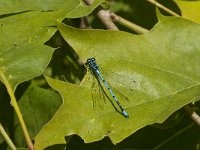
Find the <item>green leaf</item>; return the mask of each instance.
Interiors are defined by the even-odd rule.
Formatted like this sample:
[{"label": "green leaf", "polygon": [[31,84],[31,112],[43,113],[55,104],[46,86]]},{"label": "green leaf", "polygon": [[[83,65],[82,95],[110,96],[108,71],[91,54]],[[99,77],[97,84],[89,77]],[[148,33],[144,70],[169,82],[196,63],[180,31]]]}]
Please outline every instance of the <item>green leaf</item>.
[{"label": "green leaf", "polygon": [[[106,81],[115,89],[127,97],[128,101],[124,100],[120,95],[116,93],[120,98],[119,100],[129,114],[129,119],[124,118],[120,113],[119,114],[105,96],[105,102],[103,108],[93,107],[93,93],[98,96],[98,91],[91,89],[93,82],[91,81],[92,75],[88,71],[80,85],[71,84],[46,77],[47,80],[51,87],[59,92],[65,101],[54,117],[41,131],[36,137],[35,142],[36,149],[41,149],[47,146],[63,142],[65,136],[74,134],[78,134],[86,143],[99,140],[108,135],[113,143],[118,143],[142,127],[155,123],[161,123],[166,119],[174,112],[187,104],[198,100],[200,96],[200,71],[199,67],[200,65],[199,56],[200,26],[184,19],[173,17],[161,17],[159,23],[155,26],[153,30],[146,34],[142,35],[135,35],[128,33],[119,31],[91,30],[84,30],[72,28],[63,24],[58,24],[59,30],[64,38],[69,44],[78,54],[83,62],[88,58],[95,57],[100,70]],[[104,100],[99,96],[98,101]],[[115,104],[111,96],[110,100]],[[52,136],[47,136],[49,132]],[[105,89],[108,96],[109,94]]]},{"label": "green leaf", "polygon": [[0,144],[4,142],[4,140],[1,134],[0,136]]},{"label": "green leaf", "polygon": [[81,1],[66,1],[63,4],[61,1],[51,2],[50,0],[47,6],[47,1],[44,3],[40,1],[19,1],[5,0],[0,1],[0,46],[1,44],[0,53],[0,80],[4,83],[11,98],[11,103],[16,110],[17,107],[14,92],[18,84],[31,79],[42,74],[49,62],[51,58],[53,52],[53,48],[49,47],[44,44],[55,32],[56,28],[53,28],[54,22],[56,20],[63,20],[66,16],[71,17],[78,17],[83,16],[88,14],[100,4],[104,1],[102,0],[98,0],[94,2],[91,6],[82,5]]},{"label": "green leaf", "polygon": [[91,5],[88,6],[83,3],[79,3],[75,8],[70,10],[67,14],[66,17],[69,18],[76,18],[86,16],[90,14],[96,7],[106,1],[104,0],[98,0],[94,1]]},{"label": "green leaf", "polygon": [[48,0],[44,1],[38,0],[22,0],[19,2],[20,1],[10,0],[1,0],[0,3],[0,14],[6,14],[15,13],[33,10],[40,11],[41,11],[50,15],[48,16],[51,17],[56,20],[56,19],[60,18],[64,19],[64,17],[71,18],[76,18],[80,17],[85,16],[91,13],[96,7],[106,1],[104,0],[96,0],[89,6],[85,5],[81,0]]},{"label": "green leaf", "polygon": [[[49,62],[53,53],[53,49],[43,44],[52,36],[56,29],[52,27],[55,23],[54,24],[54,20],[62,20],[66,17],[78,17],[83,16],[88,14],[100,4],[104,1],[102,0],[98,0],[94,2],[92,6],[87,6],[83,5],[80,1],[76,0],[64,1],[54,1],[47,3],[47,1],[44,3],[40,1],[23,1],[19,3],[18,1],[4,0],[0,2],[1,17],[0,15],[0,46],[1,44],[0,53],[0,69],[1,75],[0,79],[3,83],[8,82],[13,90],[15,89],[18,84],[22,82],[33,78],[33,77],[41,75]],[[38,11],[30,11],[32,10],[40,10]]]},{"label": "green leaf", "polygon": [[0,3],[0,46],[1,44],[0,53],[0,80],[5,84],[11,98],[12,105],[16,108],[16,104],[14,96],[14,92],[18,84],[31,79],[42,74],[49,62],[54,49],[49,47],[44,44],[54,33],[56,29],[52,27],[54,24],[54,20],[63,20],[66,16],[71,17],[78,17],[86,15],[92,12],[93,8],[94,9],[104,1],[102,0],[97,0],[90,6],[83,5],[80,1],[76,0],[64,1],[48,1],[43,2],[39,1],[22,1],[2,0]]},{"label": "green leaf", "polygon": [[[20,107],[30,135],[33,138],[41,129],[52,117],[58,109],[62,103],[62,100],[59,94],[54,91],[41,88],[31,84],[26,90],[22,97],[20,99],[18,103]],[[18,120],[16,115],[15,117],[15,143],[17,147],[21,147],[26,146],[26,144],[24,140],[22,131]]]},{"label": "green leaf", "polygon": [[[43,44],[52,36],[55,31],[52,27],[45,26],[47,17],[43,14],[38,12],[39,13],[29,12],[0,19],[0,39],[1,37],[0,44],[1,45],[0,52],[0,68],[1,76],[0,78],[4,84],[6,78],[13,90],[14,90],[18,84],[25,81],[37,76],[41,75],[44,70],[49,62],[51,58],[52,52],[53,54],[53,49]],[[43,18],[38,18],[38,15],[43,15]]]},{"label": "green leaf", "polygon": [[200,23],[200,14],[196,12],[200,11],[199,10],[200,6],[200,1],[194,1],[196,0],[192,1],[176,0],[175,1],[178,5],[181,10],[182,15],[183,17],[198,23]]}]

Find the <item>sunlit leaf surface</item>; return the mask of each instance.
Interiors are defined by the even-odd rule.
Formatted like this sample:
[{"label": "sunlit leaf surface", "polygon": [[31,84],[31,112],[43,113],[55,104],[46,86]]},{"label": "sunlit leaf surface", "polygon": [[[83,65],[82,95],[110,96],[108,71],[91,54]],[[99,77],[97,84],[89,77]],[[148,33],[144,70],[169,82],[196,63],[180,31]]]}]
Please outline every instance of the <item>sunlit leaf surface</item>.
[{"label": "sunlit leaf surface", "polygon": [[192,1],[176,0],[175,1],[178,5],[181,11],[183,17],[198,23],[200,23],[200,16],[199,11],[200,5],[200,1],[194,1],[196,0]]},{"label": "sunlit leaf surface", "polygon": [[[78,54],[83,62],[88,58],[95,57],[101,71],[108,83],[119,92],[119,100],[125,108],[129,114],[129,119],[124,118],[120,113],[116,111],[115,107],[118,109],[117,105],[113,106],[107,97],[95,96],[98,101],[106,100],[103,107],[94,107],[94,100],[93,93],[99,94],[99,91],[93,88],[92,74],[88,71],[80,85],[71,84],[66,82],[60,81],[47,77],[46,78],[51,87],[58,91],[64,99],[64,103],[53,118],[41,131],[35,139],[36,149],[41,149],[49,145],[64,142],[64,137],[68,135],[77,134],[83,138],[85,142],[91,142],[99,140],[106,136],[110,137],[113,143],[118,143],[139,129],[147,125],[155,123],[161,123],[176,110],[189,103],[198,100],[200,95],[200,63],[199,59],[200,53],[200,26],[189,21],[183,19],[172,17],[160,17],[159,23],[149,33],[139,36],[119,31],[91,30],[83,30],[72,28],[63,24],[58,24],[59,30],[64,38]],[[110,100],[115,104],[111,96]],[[47,136],[50,132],[52,136]]]},{"label": "sunlit leaf surface", "polygon": [[66,17],[70,18],[74,18],[82,16],[87,15],[100,4],[104,1],[102,0],[96,0],[91,6],[87,6],[78,0],[73,0],[63,1],[63,2],[59,0],[55,1],[47,0],[49,1],[44,1],[36,0],[38,1],[28,0],[19,1],[11,0],[2,0],[0,3],[0,46],[0,69],[1,75],[0,79],[4,82],[5,78],[14,90],[18,84],[22,82],[30,79],[36,76],[41,75],[48,64],[51,58],[53,52],[52,48],[45,45],[44,44],[53,34],[57,29],[53,27],[55,24],[55,20],[62,20]]}]

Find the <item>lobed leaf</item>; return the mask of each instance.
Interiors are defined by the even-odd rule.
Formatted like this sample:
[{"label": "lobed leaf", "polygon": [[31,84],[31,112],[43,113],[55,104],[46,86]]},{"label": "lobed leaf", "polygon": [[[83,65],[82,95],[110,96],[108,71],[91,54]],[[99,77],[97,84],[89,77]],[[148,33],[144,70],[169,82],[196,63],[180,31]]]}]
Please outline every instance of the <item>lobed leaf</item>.
[{"label": "lobed leaf", "polygon": [[81,1],[77,0],[71,0],[65,1],[61,0],[53,1],[49,0],[44,2],[36,0],[37,1],[25,0],[20,1],[6,0],[2,0],[0,3],[0,46],[1,44],[0,53],[0,80],[5,84],[11,98],[11,103],[16,109],[17,105],[16,100],[14,94],[14,92],[18,84],[31,79],[42,74],[49,62],[51,58],[53,52],[53,48],[46,46],[44,43],[49,40],[56,30],[53,26],[55,25],[54,20],[62,20],[66,17],[74,18],[83,16],[87,15],[93,11],[97,6],[101,4],[105,0],[97,0],[90,6],[84,5]]},{"label": "lobed leaf", "polygon": [[[83,138],[85,142],[91,142],[99,140],[106,136],[110,137],[113,143],[117,143],[121,141],[144,126],[156,123],[160,123],[169,117],[172,113],[189,103],[199,100],[200,96],[200,63],[199,59],[200,53],[200,36],[200,26],[187,20],[174,17],[165,17],[161,16],[158,24],[148,33],[143,35],[135,35],[121,31],[89,30],[76,29],[60,23],[57,26],[63,37],[78,54],[83,62],[88,58],[95,57],[100,70],[106,81],[128,98],[128,102],[122,99],[119,100],[129,114],[129,119],[124,118],[121,114],[117,112],[115,108],[108,99],[103,109],[93,107],[93,100],[91,92],[92,83],[90,80],[91,76],[88,71],[80,85],[71,84],[66,82],[60,81],[47,77],[46,78],[51,87],[59,92],[64,100],[64,102],[54,117],[41,131],[35,138],[35,143],[36,149],[42,149],[50,145],[62,143],[65,136],[77,134]],[[98,101],[102,100],[100,95]],[[111,96],[110,99],[115,104]],[[47,135],[51,132],[51,136]]]},{"label": "lobed leaf", "polygon": [[85,5],[83,1],[81,0],[48,0],[44,1],[36,0],[21,0],[20,2],[15,0],[1,0],[0,3],[0,14],[7,14],[23,12],[30,11],[38,11],[49,14],[49,17],[53,17],[51,18],[57,20],[58,18],[63,20],[65,18],[63,17],[72,18],[76,18],[88,15],[99,5],[106,1],[104,0],[96,0],[89,6]]},{"label": "lobed leaf", "polygon": [[[47,17],[43,14],[38,12],[38,14],[32,11],[25,13],[16,15],[0,19],[0,39],[1,37],[0,44],[1,45],[0,52],[0,70],[1,74],[0,79],[4,84],[6,79],[13,90],[14,90],[19,83],[26,81],[33,78],[33,77],[41,75],[44,70],[48,64],[51,58],[53,52],[53,48],[49,47],[43,44],[52,36],[52,34],[55,32],[53,28],[45,26]],[[42,14],[43,18],[37,17]]]},{"label": "lobed leaf", "polygon": [[[20,99],[18,103],[20,107],[30,135],[33,139],[37,134],[46,123],[51,119],[62,103],[62,100],[60,96],[57,92],[50,90],[41,88],[33,84],[31,84],[26,90],[23,95]],[[14,124],[15,130],[14,136],[15,138],[15,142],[14,142],[17,146],[18,147],[25,147],[26,144],[24,140],[22,130],[16,115],[15,116]]]},{"label": "lobed leaf", "polygon": [[53,49],[43,44],[52,36],[56,29],[51,26],[55,25],[54,20],[62,20],[66,17],[78,17],[83,16],[88,14],[99,5],[104,1],[102,0],[97,0],[90,6],[83,5],[79,0],[60,1],[51,1],[51,0],[43,2],[39,1],[24,0],[24,1],[4,0],[0,2],[0,40],[1,49],[0,47],[0,64],[1,80],[4,84],[7,80],[13,90],[15,89],[18,84],[22,82],[30,79],[36,76],[41,75],[49,62],[53,53]]}]

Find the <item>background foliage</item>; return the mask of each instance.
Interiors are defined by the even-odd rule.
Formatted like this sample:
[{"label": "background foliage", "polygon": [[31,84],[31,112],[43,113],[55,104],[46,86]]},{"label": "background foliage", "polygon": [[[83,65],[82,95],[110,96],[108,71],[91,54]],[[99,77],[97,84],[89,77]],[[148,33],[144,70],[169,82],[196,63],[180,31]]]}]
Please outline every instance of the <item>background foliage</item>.
[{"label": "background foliage", "polygon": [[[199,1],[160,0],[157,1],[183,17],[173,17],[160,8],[161,15],[154,5],[145,0],[112,0],[108,1],[96,0],[89,7],[81,0],[54,0],[38,1],[26,0],[22,1],[8,0],[0,0],[0,7],[0,85],[0,122],[15,145],[19,149],[26,149],[26,143],[20,123],[15,111],[17,106],[16,99],[30,136],[34,143],[35,149],[61,150],[66,149],[115,149],[184,149],[200,149],[200,136],[199,128],[182,107],[189,104],[186,108],[199,113],[200,79],[199,43],[200,22],[199,9]],[[95,57],[103,75],[112,87],[131,118],[126,119],[117,112],[111,103],[112,99],[105,96],[107,90],[99,88],[96,80],[84,64],[89,57]],[[134,31],[116,22],[121,31],[115,31],[107,30],[97,16],[98,6],[104,9],[108,9],[120,16],[150,31],[145,34],[139,35]],[[0,134],[0,149],[5,150],[10,148]],[[82,22],[89,29],[83,30]],[[103,95],[101,90],[106,90]]]}]

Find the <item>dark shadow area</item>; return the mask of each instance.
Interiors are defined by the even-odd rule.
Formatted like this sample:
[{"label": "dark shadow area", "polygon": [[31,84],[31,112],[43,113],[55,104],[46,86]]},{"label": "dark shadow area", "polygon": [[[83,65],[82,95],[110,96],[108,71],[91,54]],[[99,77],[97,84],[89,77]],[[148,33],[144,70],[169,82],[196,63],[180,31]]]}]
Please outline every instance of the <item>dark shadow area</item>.
[{"label": "dark shadow area", "polygon": [[50,146],[42,150],[65,150],[66,148],[66,144],[55,144],[57,145]]},{"label": "dark shadow area", "polygon": [[[156,0],[164,6],[168,8],[174,12],[181,16],[181,11],[177,4],[172,0]],[[171,16],[171,15],[164,11],[160,9],[159,9],[162,14],[166,16]]]},{"label": "dark shadow area", "polygon": [[79,136],[75,135],[73,135],[67,146],[66,150],[102,150],[106,148],[107,148],[111,149],[115,147],[112,143],[110,139],[107,137],[106,137],[99,141],[90,143],[84,143],[84,142]]},{"label": "dark shadow area", "polygon": [[24,93],[31,83],[30,81],[25,81],[27,82],[24,82],[18,85],[16,90],[15,93],[16,99],[18,100],[22,97]]},{"label": "dark shadow area", "polygon": [[51,68],[52,72],[49,76],[65,81],[67,80],[68,82],[75,83],[79,83],[82,79],[84,76],[86,72],[86,68],[85,68],[83,63],[81,62],[79,57],[77,54],[62,37],[59,32],[56,32],[55,34],[46,44],[52,47],[57,48],[54,53],[51,61],[47,69],[50,68]]},{"label": "dark shadow area", "polygon": [[[4,129],[13,141],[14,137],[14,130],[13,126],[14,112],[13,108],[10,103],[10,98],[7,92],[7,90],[5,86],[0,82],[0,92],[1,90],[0,99],[0,122],[2,125]],[[7,143],[3,142],[5,143],[0,144],[0,149],[4,150],[3,149],[7,146]]]}]

